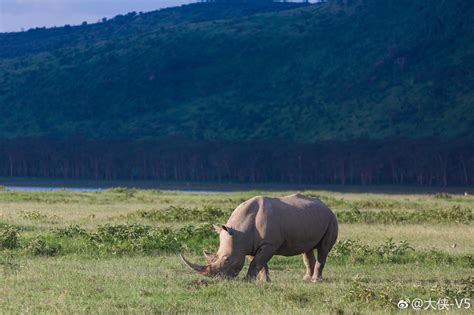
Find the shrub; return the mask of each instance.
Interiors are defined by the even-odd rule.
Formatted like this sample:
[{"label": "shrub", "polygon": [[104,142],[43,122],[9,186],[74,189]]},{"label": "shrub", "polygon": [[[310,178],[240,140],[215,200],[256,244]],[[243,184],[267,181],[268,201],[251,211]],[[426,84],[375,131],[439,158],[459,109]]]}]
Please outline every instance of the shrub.
[{"label": "shrub", "polygon": [[429,211],[428,210],[422,211],[422,215],[430,216],[431,218],[440,222],[449,222],[464,223],[468,223],[473,220],[472,210],[467,208],[463,208],[459,205],[455,205],[448,209],[437,209]]},{"label": "shrub", "polygon": [[61,249],[61,248],[60,244],[53,243],[48,241],[44,238],[38,235],[35,239],[31,240],[29,244],[26,249],[27,252],[33,255],[38,256],[54,256],[58,255]]},{"label": "shrub", "polygon": [[31,220],[44,221],[55,222],[59,220],[60,218],[59,216],[53,215],[49,216],[37,210],[33,210],[35,211],[24,211],[20,212],[20,216],[26,219]]},{"label": "shrub", "polygon": [[18,247],[19,245],[19,232],[17,228],[10,225],[7,225],[2,227],[0,234],[0,249],[14,249]]},{"label": "shrub", "polygon": [[33,220],[43,220],[47,219],[47,215],[44,214],[37,210],[33,210],[35,211],[24,211],[20,212],[20,216],[26,219]]},{"label": "shrub", "polygon": [[364,263],[395,263],[399,264],[406,263],[418,263],[438,265],[440,264],[451,265],[463,265],[469,268],[473,263],[472,255],[454,255],[436,250],[424,251],[415,251],[405,240],[397,244],[391,239],[386,240],[383,244],[373,247],[363,244],[358,241],[349,239],[347,240],[341,240],[336,243],[330,253],[331,259],[341,262]]},{"label": "shrub", "polygon": [[[219,238],[215,233],[211,224],[204,224],[196,226],[188,225],[178,229],[162,228],[139,224],[107,224],[98,227],[96,232],[89,232],[77,225],[53,230],[46,234],[40,235],[31,240],[21,241],[26,244],[24,253],[34,255],[52,256],[60,254],[79,254],[106,255],[110,254],[115,255],[135,254],[154,255],[158,253],[177,253],[181,251],[191,251],[199,254],[203,249],[214,250],[219,244]],[[405,241],[395,242],[390,238],[380,245],[374,246],[362,244],[357,240],[346,239],[337,242],[330,253],[330,260],[336,263],[380,264],[389,263],[401,264],[410,263],[419,263],[437,265],[451,265],[473,267],[473,255],[454,255],[444,252],[435,250],[425,251],[416,251]],[[3,226],[0,231],[0,249],[15,249],[20,247],[18,230],[10,226]]]},{"label": "shrub", "polygon": [[360,211],[358,207],[354,207],[353,209],[344,211],[335,211],[336,215],[340,223],[365,223],[369,224],[376,223],[390,224],[405,223],[421,223],[425,222],[442,223],[463,223],[467,224],[473,220],[472,210],[467,208],[461,208],[458,204],[447,209],[424,209],[417,211],[410,212],[406,211],[395,211],[391,210],[383,211]]},{"label": "shrub", "polygon": [[197,221],[198,222],[215,222],[220,220],[226,217],[230,214],[230,211],[223,211],[222,209],[208,206],[201,209],[170,206],[165,209],[140,210],[131,215],[156,221],[167,222]]},{"label": "shrub", "polygon": [[452,196],[450,194],[446,193],[436,193],[434,196],[434,198],[439,199],[452,199]]},{"label": "shrub", "polygon": [[120,195],[123,195],[125,198],[126,199],[134,197],[137,193],[138,191],[139,190],[135,188],[117,187],[115,188],[113,188],[107,189],[107,192]]},{"label": "shrub", "polygon": [[[371,284],[369,280],[356,275],[352,280],[351,287],[345,298],[351,302],[357,302],[368,303],[383,306],[383,307],[393,309],[401,299],[399,292],[406,291],[407,284],[398,282],[391,281],[382,286],[375,284]],[[440,298],[460,299],[474,296],[474,276],[469,276],[468,278],[457,280],[447,284],[437,284],[430,286],[411,285],[412,295],[424,300],[432,299],[437,300]]]},{"label": "shrub", "polygon": [[191,225],[181,228],[178,232],[178,239],[182,244],[182,249],[193,250],[199,252],[204,248],[217,247],[219,243],[219,238],[216,234],[211,224],[205,224],[196,227]]},{"label": "shrub", "polygon": [[88,232],[84,229],[82,228],[78,225],[71,225],[69,226],[64,228],[60,228],[53,230],[53,233],[59,236],[71,237],[84,236],[86,237],[89,236]]},{"label": "shrub", "polygon": [[99,226],[97,232],[93,237],[102,241],[106,241],[111,242],[117,241],[137,239],[148,235],[153,228],[147,225],[135,224],[118,224],[114,225],[110,224],[105,224],[107,225]]},{"label": "shrub", "polygon": [[351,287],[345,298],[352,302],[357,302],[370,303],[377,304],[385,308],[390,309],[394,309],[400,299],[400,297],[396,291],[399,287],[398,285],[390,282],[382,287],[371,287],[368,282],[368,280],[362,278],[357,275],[352,279]]},{"label": "shrub", "polygon": [[152,253],[157,251],[166,252],[178,252],[183,249],[201,251],[203,246],[207,246],[216,244],[218,239],[212,232],[212,227],[210,224],[196,227],[189,225],[178,230],[174,230],[167,228],[155,228],[147,225],[133,224],[122,224],[112,225],[108,224],[103,226],[99,226],[97,232],[90,234],[89,238],[95,247],[115,254],[132,253],[136,252],[143,253]]},{"label": "shrub", "polygon": [[414,249],[409,245],[407,241],[401,241],[399,245],[394,243],[392,238],[389,238],[387,241],[376,248],[375,251],[381,258],[385,262],[400,262],[409,251],[414,251]]}]

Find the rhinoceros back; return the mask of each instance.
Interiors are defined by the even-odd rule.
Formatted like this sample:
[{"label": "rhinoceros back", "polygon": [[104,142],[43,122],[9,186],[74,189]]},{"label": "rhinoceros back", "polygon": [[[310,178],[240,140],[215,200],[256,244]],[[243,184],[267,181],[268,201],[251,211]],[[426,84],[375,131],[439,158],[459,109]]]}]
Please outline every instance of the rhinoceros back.
[{"label": "rhinoceros back", "polygon": [[274,243],[277,248],[277,254],[288,256],[300,254],[315,248],[322,239],[328,230],[335,227],[337,232],[337,221],[335,216],[331,210],[323,203],[318,199],[297,194],[278,198],[266,198],[262,204],[256,219],[256,227],[258,234],[262,236],[262,242],[269,242]]}]

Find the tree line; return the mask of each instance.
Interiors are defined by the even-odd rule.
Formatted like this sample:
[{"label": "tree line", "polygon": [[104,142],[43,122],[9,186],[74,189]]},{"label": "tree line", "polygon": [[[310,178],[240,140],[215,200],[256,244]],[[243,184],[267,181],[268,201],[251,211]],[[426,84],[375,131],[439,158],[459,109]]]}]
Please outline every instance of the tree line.
[{"label": "tree line", "polygon": [[65,140],[37,139],[0,139],[0,177],[28,177],[115,180],[208,181],[219,182],[265,182],[317,184],[364,185],[390,184],[395,185],[474,185],[474,141],[466,140],[447,141],[435,140],[400,140],[378,141],[371,140],[343,141],[329,141],[310,144],[299,144],[284,142],[249,142],[243,143],[201,142],[171,139],[157,141],[99,140],[87,140],[83,139]]}]

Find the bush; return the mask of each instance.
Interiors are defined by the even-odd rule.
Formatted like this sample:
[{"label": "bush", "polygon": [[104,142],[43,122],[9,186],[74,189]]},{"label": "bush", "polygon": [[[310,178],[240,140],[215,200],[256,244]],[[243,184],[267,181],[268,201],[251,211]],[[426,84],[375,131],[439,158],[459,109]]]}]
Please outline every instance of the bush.
[{"label": "bush", "polygon": [[118,187],[114,188],[107,189],[107,192],[120,195],[123,195],[125,199],[131,198],[135,196],[137,194],[138,190],[139,189],[134,188]]},{"label": "bush", "polygon": [[[48,256],[63,254],[114,255],[132,255],[136,254],[153,255],[164,253],[178,253],[182,251],[191,251],[199,254],[203,249],[214,250],[219,244],[219,238],[215,233],[211,224],[204,224],[196,226],[190,225],[178,229],[160,228],[139,224],[107,224],[98,227],[97,232],[89,232],[77,225],[72,225],[66,228],[56,229],[30,240],[22,241],[26,244],[24,253],[33,255]],[[472,267],[474,262],[472,255],[454,255],[444,252],[435,250],[425,251],[415,251],[406,241],[394,242],[391,238],[376,247],[363,244],[356,240],[347,239],[336,242],[330,253],[330,260],[335,263],[380,264],[390,263],[395,264],[418,263],[436,265],[444,265]],[[11,249],[20,248],[19,234],[16,228],[9,226],[4,226],[0,238],[1,248]]]},{"label": "bush", "polygon": [[53,233],[61,237],[63,236],[68,237],[72,237],[83,236],[88,237],[89,235],[87,231],[79,226],[80,225],[71,225],[65,228],[60,228],[53,230]]},{"label": "bush", "polygon": [[344,211],[336,211],[335,213],[340,223],[364,223],[371,224],[376,223],[389,224],[412,223],[422,223],[426,222],[437,223],[470,223],[473,219],[472,210],[467,208],[461,208],[458,204],[447,209],[424,209],[417,211],[410,212],[406,211],[395,211],[391,210],[383,211],[360,211],[356,206],[352,210]]},{"label": "bush", "polygon": [[415,250],[409,245],[407,241],[401,241],[398,245],[393,242],[392,238],[389,238],[386,242],[382,244],[375,249],[376,252],[384,262],[399,262],[410,252]]},{"label": "bush", "polygon": [[[351,302],[368,303],[377,305],[394,310],[397,306],[398,301],[405,297],[401,297],[399,292],[406,290],[406,284],[392,281],[384,285],[371,284],[369,280],[356,275],[352,280],[351,287],[345,298]],[[445,298],[456,299],[469,298],[474,296],[474,277],[470,276],[467,278],[458,280],[448,284],[436,284],[432,286],[426,286],[414,285],[411,289],[413,295],[423,300]]]},{"label": "bush", "polygon": [[355,240],[343,240],[336,242],[330,253],[330,258],[340,262],[363,263],[393,263],[397,264],[410,263],[419,263],[437,265],[441,264],[450,265],[463,265],[469,268],[473,263],[472,255],[451,255],[447,253],[436,250],[424,251],[415,251],[405,240],[397,244],[390,238],[380,245],[373,247],[363,244]]},{"label": "bush", "polygon": [[468,297],[474,297],[474,276],[469,276],[469,278],[461,279],[458,286],[442,285],[436,285],[431,288],[429,292],[436,294],[440,296],[448,296],[452,298],[456,298],[460,299]]},{"label": "bush", "polygon": [[108,224],[99,227],[96,233],[90,234],[89,239],[95,247],[114,254],[133,253],[141,253],[148,254],[156,252],[171,252],[176,253],[184,249],[188,250],[201,251],[204,246],[215,245],[218,241],[210,224],[196,227],[189,225],[178,230],[174,230],[167,228],[155,228],[147,225],[133,224],[122,224],[112,225]]},{"label": "bush", "polygon": [[60,244],[54,243],[48,241],[44,238],[40,236],[38,236],[30,242],[26,249],[27,252],[33,255],[38,256],[55,256],[59,254],[61,249],[61,248]]},{"label": "bush", "polygon": [[434,198],[439,199],[452,199],[452,196],[450,194],[446,193],[436,193],[434,196]]},{"label": "bush", "polygon": [[24,211],[20,212],[20,216],[26,219],[33,220],[44,220],[48,218],[47,215],[44,214],[37,210],[33,210],[35,211]]},{"label": "bush", "polygon": [[154,221],[169,222],[195,221],[198,222],[216,222],[221,220],[225,218],[229,215],[231,211],[223,211],[222,209],[208,206],[201,209],[170,206],[165,209],[140,210],[131,215],[136,216],[143,218],[149,219]]},{"label": "bush", "polygon": [[117,224],[115,225],[107,224],[102,226],[99,226],[97,232],[93,236],[96,240],[99,239],[104,242],[113,242],[125,240],[131,240],[136,239],[147,236],[153,228],[147,225],[133,224]]},{"label": "bush", "polygon": [[371,287],[366,279],[364,279],[356,275],[352,280],[351,287],[345,298],[352,302],[356,302],[371,303],[379,305],[387,309],[395,309],[398,301],[401,299],[397,292],[398,285],[390,282],[382,287]]},{"label": "bush", "polygon": [[7,225],[2,227],[0,234],[0,249],[14,249],[18,247],[19,245],[19,232],[17,228],[10,225]]}]

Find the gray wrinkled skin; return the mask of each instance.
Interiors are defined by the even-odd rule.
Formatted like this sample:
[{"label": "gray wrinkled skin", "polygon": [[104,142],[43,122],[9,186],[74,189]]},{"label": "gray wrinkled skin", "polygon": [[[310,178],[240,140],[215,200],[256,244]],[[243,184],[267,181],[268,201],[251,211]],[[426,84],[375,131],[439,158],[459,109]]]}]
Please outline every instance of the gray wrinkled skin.
[{"label": "gray wrinkled skin", "polygon": [[[220,245],[216,254],[204,253],[208,264],[202,265],[193,264],[182,255],[183,260],[193,269],[206,276],[232,278],[236,277],[243,268],[246,255],[252,260],[245,280],[255,280],[258,276],[265,281],[269,281],[268,261],[275,255],[290,256],[303,254],[303,260],[307,270],[303,280],[316,282],[322,280],[322,274],[327,256],[336,241],[338,234],[338,222],[333,212],[317,198],[307,197],[300,194],[296,194],[277,198],[257,196],[244,202],[236,208],[225,225],[215,225],[214,227],[220,238]],[[317,260],[314,255],[314,249],[317,253]]]}]

